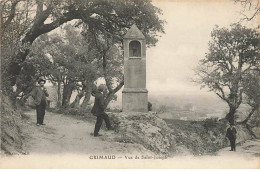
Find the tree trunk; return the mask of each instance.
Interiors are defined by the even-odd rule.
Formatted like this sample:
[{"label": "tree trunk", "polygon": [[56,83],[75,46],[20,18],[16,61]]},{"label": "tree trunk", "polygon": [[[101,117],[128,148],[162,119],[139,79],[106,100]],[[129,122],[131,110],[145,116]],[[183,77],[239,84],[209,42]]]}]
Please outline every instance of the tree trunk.
[{"label": "tree trunk", "polygon": [[83,96],[85,96],[83,101],[80,107],[82,108],[80,109],[86,109],[90,99],[92,90],[92,82],[91,84],[87,84],[86,86],[85,95]]},{"label": "tree trunk", "polygon": [[233,107],[234,106],[229,106],[229,112],[226,116],[225,118],[230,122],[228,123],[232,123],[231,124],[235,122],[235,113],[237,108]]},{"label": "tree trunk", "polygon": [[58,79],[58,86],[57,91],[58,95],[57,93],[58,97],[57,102],[57,106],[58,108],[62,107],[62,105],[61,98],[62,100],[61,95],[61,82],[59,77]]},{"label": "tree trunk", "polygon": [[18,76],[20,73],[22,67],[21,63],[23,63],[25,61],[26,57],[29,53],[29,49],[27,49],[24,51],[19,52],[16,56],[13,57],[13,59],[8,66],[7,76],[4,76],[3,78],[8,80],[7,82],[11,85],[9,86],[14,86],[16,84],[16,80]]},{"label": "tree trunk", "polygon": [[69,106],[70,100],[74,87],[74,83],[69,82],[67,85],[64,85],[63,93],[62,106],[63,108],[67,108]]},{"label": "tree trunk", "polygon": [[80,100],[84,95],[84,91],[85,92],[83,89],[80,93],[79,92],[75,99],[71,104],[70,107],[73,108],[79,108]]},{"label": "tree trunk", "polygon": [[105,107],[106,109],[109,103],[110,103],[113,98],[115,94],[115,92],[113,91],[109,93],[107,97],[106,97],[104,101]]},{"label": "tree trunk", "polygon": [[118,86],[114,89],[111,89],[108,94],[106,98],[105,99],[105,107],[107,107],[110,102],[113,98],[114,96],[117,92],[118,91],[123,87],[124,83],[124,81],[121,81]]}]

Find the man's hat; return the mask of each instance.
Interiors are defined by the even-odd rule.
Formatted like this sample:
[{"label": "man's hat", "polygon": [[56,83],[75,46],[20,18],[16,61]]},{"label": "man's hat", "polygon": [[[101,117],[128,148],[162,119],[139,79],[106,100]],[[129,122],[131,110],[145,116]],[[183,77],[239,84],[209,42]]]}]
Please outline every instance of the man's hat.
[{"label": "man's hat", "polygon": [[44,78],[39,78],[38,83],[39,85],[41,81],[43,81],[45,85],[46,81]]}]

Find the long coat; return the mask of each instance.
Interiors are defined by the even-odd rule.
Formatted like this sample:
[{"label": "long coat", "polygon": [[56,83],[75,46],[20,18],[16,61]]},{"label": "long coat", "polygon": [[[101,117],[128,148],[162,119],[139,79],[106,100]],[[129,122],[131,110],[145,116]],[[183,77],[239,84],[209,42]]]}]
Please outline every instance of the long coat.
[{"label": "long coat", "polygon": [[91,111],[92,114],[96,116],[100,116],[100,115],[105,113],[104,111],[105,109],[104,98],[103,94],[99,91],[98,90],[95,94],[95,98],[94,105]]},{"label": "long coat", "polygon": [[44,88],[46,91],[42,90],[43,89],[39,86],[36,86],[32,91],[30,94],[30,96],[32,96],[34,100],[36,105],[40,105],[42,99],[46,100],[46,97],[50,96],[49,95],[47,91],[45,87]]},{"label": "long coat", "polygon": [[233,127],[231,128],[230,126],[227,130],[226,137],[230,140],[236,139],[236,134],[237,132],[235,128]]}]

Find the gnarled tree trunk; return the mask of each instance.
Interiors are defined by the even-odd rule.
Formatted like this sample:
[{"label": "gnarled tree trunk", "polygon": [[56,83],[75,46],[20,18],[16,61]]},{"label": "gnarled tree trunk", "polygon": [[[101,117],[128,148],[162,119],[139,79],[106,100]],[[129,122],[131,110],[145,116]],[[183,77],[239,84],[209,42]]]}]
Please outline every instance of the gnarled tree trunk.
[{"label": "gnarled tree trunk", "polygon": [[235,113],[237,108],[236,108],[232,106],[230,106],[229,109],[229,111],[225,118],[230,122],[228,123],[234,123],[235,121]]},{"label": "gnarled tree trunk", "polygon": [[75,87],[74,82],[73,84],[70,80],[69,83],[65,85],[64,86],[63,93],[62,106],[63,108],[67,108],[69,105],[71,96],[74,89],[74,85]]},{"label": "gnarled tree trunk", "polygon": [[61,91],[61,82],[59,77],[58,79],[58,83],[57,96],[58,96],[57,99],[57,106],[58,108],[62,107],[62,103],[61,100],[62,102]]},{"label": "gnarled tree trunk", "polygon": [[80,102],[80,99],[84,96],[84,92],[86,91],[82,90],[83,91],[79,92],[75,99],[71,104],[70,107],[73,108],[79,108],[80,104],[79,106]]},{"label": "gnarled tree trunk", "polygon": [[86,109],[90,99],[92,90],[92,83],[90,84],[86,84],[86,86],[85,95],[83,96],[85,96],[83,101],[80,107],[82,108],[80,109]]}]

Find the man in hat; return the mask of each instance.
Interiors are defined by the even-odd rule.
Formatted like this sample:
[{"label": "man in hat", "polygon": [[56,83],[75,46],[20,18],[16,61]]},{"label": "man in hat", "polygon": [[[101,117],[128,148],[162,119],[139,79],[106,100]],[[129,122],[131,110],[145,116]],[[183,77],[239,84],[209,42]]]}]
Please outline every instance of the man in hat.
[{"label": "man in hat", "polygon": [[45,89],[44,85],[46,82],[47,81],[42,78],[41,77],[38,81],[38,86],[35,86],[35,87],[30,94],[33,98],[35,102],[36,108],[37,117],[37,121],[36,125],[38,126],[42,125],[46,125],[43,123],[44,119],[46,106],[47,102],[46,97],[50,96],[49,95],[46,88]]},{"label": "man in hat", "polygon": [[108,130],[112,130],[112,128],[109,119],[108,115],[104,112],[105,108],[103,92],[105,88],[105,86],[103,85],[99,85],[97,90],[94,95],[95,97],[94,105],[91,111],[91,113],[95,116],[97,116],[97,118],[94,131],[94,135],[95,137],[100,136],[99,131],[101,127],[103,120],[104,119],[106,126],[106,127]]},{"label": "man in hat", "polygon": [[235,144],[236,140],[236,133],[237,133],[234,123],[230,123],[230,127],[227,129],[226,136],[229,140],[230,142],[231,150],[229,151],[236,151],[236,142]]}]

